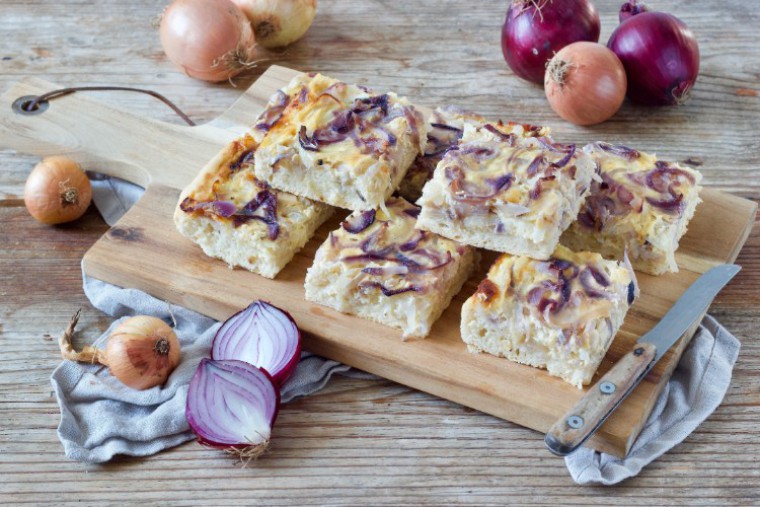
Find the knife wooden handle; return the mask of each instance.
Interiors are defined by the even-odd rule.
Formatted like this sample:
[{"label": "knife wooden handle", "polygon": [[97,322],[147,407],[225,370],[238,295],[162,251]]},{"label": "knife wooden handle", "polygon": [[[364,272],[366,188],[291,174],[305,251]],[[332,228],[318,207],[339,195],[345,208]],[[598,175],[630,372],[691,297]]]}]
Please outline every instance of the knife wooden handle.
[{"label": "knife wooden handle", "polygon": [[545,437],[546,446],[554,454],[564,456],[573,452],[585,442],[599,427],[617,406],[641,380],[653,363],[657,348],[652,343],[641,343],[619,360],[615,364],[567,413],[550,428]]}]

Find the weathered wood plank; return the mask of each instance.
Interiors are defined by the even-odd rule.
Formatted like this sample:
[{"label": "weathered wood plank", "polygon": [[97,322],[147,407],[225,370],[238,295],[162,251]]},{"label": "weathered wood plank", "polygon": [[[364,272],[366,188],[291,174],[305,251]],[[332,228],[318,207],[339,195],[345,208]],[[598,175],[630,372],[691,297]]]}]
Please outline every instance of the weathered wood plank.
[{"label": "weathered wood plank", "polygon": [[[23,183],[36,158],[0,151],[0,418],[0,498],[7,504],[75,504],[123,505],[127,502],[187,505],[228,505],[501,504],[609,505],[609,495],[624,504],[698,505],[751,505],[760,502],[757,426],[760,410],[760,344],[756,338],[760,315],[760,232],[756,227],[738,261],[745,268],[717,299],[711,311],[743,341],[730,392],[719,409],[682,444],[646,468],[639,477],[612,488],[573,487],[562,461],[548,455],[535,432],[392,383],[336,379],[324,392],[286,405],[278,422],[275,449],[256,466],[241,470],[215,452],[191,443],[147,459],[124,459],[99,468],[66,461],[54,432],[59,416],[47,377],[58,362],[54,345],[45,336],[58,336],[76,307],[85,306],[81,342],[93,339],[109,322],[88,305],[81,290],[80,257],[107,228],[93,213],[71,226],[51,228],[36,224],[20,206]],[[306,38],[275,59],[279,65],[318,70],[418,97],[427,105],[445,102],[465,104],[486,115],[548,123],[560,137],[581,142],[601,138],[625,142],[677,160],[700,157],[708,185],[760,200],[760,98],[736,94],[739,89],[760,90],[758,39],[760,19],[743,1],[659,0],[654,7],[675,13],[689,24],[700,40],[703,68],[692,102],[679,110],[641,109],[627,104],[614,121],[589,129],[570,127],[553,116],[539,89],[511,77],[501,60],[497,34],[506,2],[491,0],[473,3],[438,0],[399,2],[321,0],[318,18]],[[147,87],[168,95],[196,120],[208,120],[221,114],[264,68],[238,81],[239,88],[204,84],[182,76],[164,59],[150,20],[160,7],[150,0],[100,2],[96,12],[87,1],[6,0],[0,3],[0,90],[23,77],[34,76],[62,84],[121,84]],[[170,111],[146,96],[105,92],[94,97],[146,117],[180,124]],[[615,25],[617,2],[595,2],[601,13],[604,41]]]}]

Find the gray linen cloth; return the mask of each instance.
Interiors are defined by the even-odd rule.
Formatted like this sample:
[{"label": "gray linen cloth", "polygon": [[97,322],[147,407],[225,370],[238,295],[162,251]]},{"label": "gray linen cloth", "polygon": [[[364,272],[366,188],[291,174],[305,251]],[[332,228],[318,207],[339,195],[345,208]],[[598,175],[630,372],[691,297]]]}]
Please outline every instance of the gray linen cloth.
[{"label": "gray linen cloth", "polygon": [[[201,358],[208,356],[211,342],[219,324],[208,318],[186,309],[170,305],[138,290],[119,288],[83,275],[85,293],[95,307],[107,314],[119,318],[138,314],[153,315],[171,323],[172,313],[177,323],[175,330],[182,346],[182,361],[164,386],[142,391],[128,389],[109,375],[104,367],[64,361],[53,373],[52,382],[61,411],[58,434],[68,458],[91,463],[105,462],[117,455],[147,456],[192,439],[185,416],[185,400],[189,381]],[[687,349],[628,456],[620,459],[584,448],[564,459],[573,480],[580,484],[614,484],[638,474],[642,468],[682,441],[718,407],[727,391],[740,346],[738,340],[712,318],[707,316]],[[282,402],[312,393],[324,387],[333,374],[377,378],[332,361],[304,352],[295,374],[282,388]],[[93,200],[109,224],[113,225],[142,193],[140,187],[119,180],[93,178]],[[103,347],[111,328],[117,324],[118,319],[93,345]]]}]

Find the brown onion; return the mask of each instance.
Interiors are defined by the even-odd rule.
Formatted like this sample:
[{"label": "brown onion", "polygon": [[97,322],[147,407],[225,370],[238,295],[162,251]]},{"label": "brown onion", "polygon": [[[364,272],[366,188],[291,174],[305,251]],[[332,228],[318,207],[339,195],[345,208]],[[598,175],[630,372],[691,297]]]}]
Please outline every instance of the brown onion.
[{"label": "brown onion", "polygon": [[545,77],[545,92],[551,107],[560,117],[577,125],[592,125],[605,121],[618,111],[625,97],[627,82],[625,71],[621,62],[613,52],[600,44],[589,42],[576,42],[565,47],[554,56],[547,66]]},{"label": "brown onion", "polygon": [[167,9],[161,19],[159,31],[162,46],[168,58],[189,76],[200,79],[213,82],[228,80],[242,71],[255,65],[254,58],[255,37],[250,24],[240,9],[230,0],[175,0]]},{"label": "brown onion", "polygon": [[250,21],[254,31],[257,43],[266,48],[272,48],[286,46],[301,38],[310,27],[316,14],[317,0],[232,0],[244,13]]},{"label": "brown onion", "polygon": [[73,160],[59,156],[44,158],[31,172],[26,182],[24,190],[24,201],[27,209],[34,218],[45,224],[57,224],[69,222],[75,220],[83,215],[91,202],[92,193],[90,181],[79,165]]},{"label": "brown onion", "polygon": [[148,316],[134,316],[120,323],[109,335],[105,351],[88,346],[77,352],[73,349],[71,341],[80,313],[77,312],[59,342],[62,355],[64,359],[90,363],[98,363],[108,367],[112,375],[129,387],[142,390],[163,384],[180,361],[180,344],[173,330],[160,319]]}]

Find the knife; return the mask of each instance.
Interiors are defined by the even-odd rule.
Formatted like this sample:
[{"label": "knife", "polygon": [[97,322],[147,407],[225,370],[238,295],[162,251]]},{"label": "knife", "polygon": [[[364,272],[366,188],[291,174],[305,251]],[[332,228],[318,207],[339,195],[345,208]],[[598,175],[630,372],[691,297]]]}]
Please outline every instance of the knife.
[{"label": "knife", "polygon": [[741,269],[737,264],[717,265],[702,275],[690,286],[665,315],[651,330],[639,338],[634,348],[619,360],[615,364],[581,399],[550,428],[545,437],[545,444],[550,451],[559,456],[565,456],[577,450],[599,427],[640,382],[656,363],[668,350],[708,308],[714,298],[720,291]]}]

